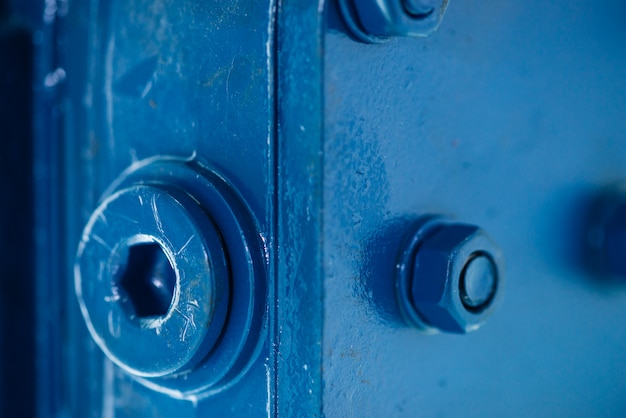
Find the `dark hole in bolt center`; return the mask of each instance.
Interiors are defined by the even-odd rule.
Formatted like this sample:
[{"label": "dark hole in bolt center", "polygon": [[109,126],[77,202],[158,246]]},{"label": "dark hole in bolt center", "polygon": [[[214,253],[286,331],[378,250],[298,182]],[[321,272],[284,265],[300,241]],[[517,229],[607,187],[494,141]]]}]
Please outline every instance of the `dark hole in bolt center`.
[{"label": "dark hole in bolt center", "polygon": [[153,243],[132,245],[129,249],[128,260],[120,281],[120,286],[126,294],[135,316],[139,318],[156,317],[166,315],[172,302],[176,281],[176,275],[168,259],[160,245]]}]

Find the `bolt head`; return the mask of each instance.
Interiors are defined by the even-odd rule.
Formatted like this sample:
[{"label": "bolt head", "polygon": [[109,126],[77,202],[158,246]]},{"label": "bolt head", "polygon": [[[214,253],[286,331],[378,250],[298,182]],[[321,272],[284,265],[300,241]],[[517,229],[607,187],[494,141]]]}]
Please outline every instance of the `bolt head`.
[{"label": "bolt head", "polygon": [[390,36],[399,36],[422,37],[427,36],[438,28],[446,11],[448,0],[353,0],[359,21],[363,27],[369,34],[383,37]]},{"label": "bolt head", "polygon": [[403,0],[403,6],[406,13],[413,17],[417,19],[421,19],[426,18],[430,15],[435,12],[437,7],[439,4],[439,0]]},{"label": "bolt head", "polygon": [[[107,196],[95,210],[85,228],[79,246],[75,267],[75,289],[83,316],[94,340],[111,360],[123,369],[136,376],[155,378],[180,374],[190,371],[206,358],[220,336],[227,316],[230,287],[229,268],[219,233],[213,222],[191,196],[173,187],[146,185],[134,185]],[[144,256],[132,257],[132,252],[141,246],[157,247],[163,254],[163,259],[157,263],[167,263],[171,282],[171,295],[159,309],[138,310],[136,291],[143,292],[142,303],[151,298],[142,286],[137,289],[137,282],[145,281],[146,269],[159,268],[153,264],[146,266]],[[126,280],[127,274],[133,275],[130,281]]]},{"label": "bolt head", "polygon": [[426,238],[418,250],[414,260],[411,290],[412,302],[419,315],[430,325],[443,331],[459,333],[467,333],[480,327],[498,304],[501,297],[504,277],[501,251],[482,229],[476,226],[461,224],[447,224]]}]

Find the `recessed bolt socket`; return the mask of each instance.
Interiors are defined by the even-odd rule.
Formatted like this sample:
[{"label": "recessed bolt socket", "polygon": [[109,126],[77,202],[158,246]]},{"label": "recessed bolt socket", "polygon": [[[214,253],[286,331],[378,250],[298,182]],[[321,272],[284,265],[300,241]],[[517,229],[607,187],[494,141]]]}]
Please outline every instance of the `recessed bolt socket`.
[{"label": "recessed bolt socket", "polygon": [[397,267],[397,292],[400,306],[408,321],[413,325],[429,333],[443,332],[466,333],[478,329],[499,305],[503,294],[504,280],[503,261],[501,251],[482,229],[476,226],[448,221],[438,216],[428,216],[420,219],[408,236]]}]

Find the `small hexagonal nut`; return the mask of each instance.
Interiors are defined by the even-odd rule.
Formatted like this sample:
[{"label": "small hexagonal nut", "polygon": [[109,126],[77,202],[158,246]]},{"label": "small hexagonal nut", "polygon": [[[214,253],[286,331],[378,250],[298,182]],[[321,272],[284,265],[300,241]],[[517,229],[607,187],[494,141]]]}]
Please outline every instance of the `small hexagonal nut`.
[{"label": "small hexagonal nut", "polygon": [[[504,284],[503,263],[501,251],[482,229],[476,226],[456,223],[445,225],[424,240],[415,257],[411,288],[413,305],[420,316],[430,325],[442,331],[458,333],[465,333],[478,329],[493,312],[500,301]],[[469,305],[464,299],[463,281],[470,263],[480,257],[488,267],[488,274],[473,275],[473,280],[488,280],[492,282],[485,287],[480,284],[476,287],[486,289],[490,293],[484,297],[479,305]]]},{"label": "small hexagonal nut", "polygon": [[370,34],[380,36],[399,36],[422,37],[427,36],[438,28],[440,23],[447,8],[448,0],[432,0],[432,11],[424,14],[418,14],[412,13],[411,8],[407,6],[407,0],[353,0],[359,20],[364,29]]}]

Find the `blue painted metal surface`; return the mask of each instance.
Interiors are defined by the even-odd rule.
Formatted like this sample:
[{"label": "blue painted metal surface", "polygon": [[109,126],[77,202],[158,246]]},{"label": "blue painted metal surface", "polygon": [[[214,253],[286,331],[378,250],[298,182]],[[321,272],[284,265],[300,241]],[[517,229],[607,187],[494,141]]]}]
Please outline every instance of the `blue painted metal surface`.
[{"label": "blue painted metal surface", "polygon": [[[272,284],[274,265],[266,261],[274,257],[274,207],[270,205],[274,181],[274,127],[273,59],[269,55],[273,50],[272,3],[231,2],[209,5],[176,1],[99,2],[73,1],[67,9],[53,8],[48,24],[61,34],[49,34],[64,41],[51,46],[59,62],[45,73],[65,75],[55,80],[48,78],[55,88],[63,87],[63,93],[56,103],[63,119],[61,154],[41,156],[64,168],[63,175],[50,181],[63,200],[47,202],[64,214],[44,225],[47,230],[62,229],[64,240],[58,263],[46,266],[58,278],[53,301],[69,308],[55,313],[54,321],[61,324],[56,342],[69,341],[60,352],[42,350],[43,363],[54,366],[51,373],[44,368],[40,372],[42,402],[39,413],[43,416],[211,416],[213,411],[236,416],[256,416],[270,413],[274,350],[268,339],[272,310],[266,301],[273,300],[273,286],[256,285],[249,293],[260,292],[252,302],[246,302],[236,285],[232,303],[239,310],[229,313],[226,326],[255,317],[253,324],[240,324],[232,336],[220,336],[223,370],[214,371],[198,381],[198,373],[183,376],[178,384],[158,382],[143,382],[109,362],[92,340],[80,314],[70,282],[75,253],[84,225],[106,190],[125,169],[146,158],[164,155],[197,160],[227,178],[234,189],[239,190],[258,225],[253,239],[268,247],[261,269]],[[258,267],[251,265],[242,252],[256,250],[243,244],[229,259],[236,274]],[[228,373],[227,382],[202,393],[189,392],[187,386],[195,388],[207,385]],[[226,357],[239,350],[246,352],[244,364],[234,364]],[[217,224],[227,216],[226,210],[213,200],[213,211],[218,206]],[[251,344],[237,342],[237,333],[252,333]],[[195,195],[195,199],[214,198],[219,195],[206,190]],[[221,238],[239,234],[232,222]],[[142,171],[140,181],[164,174]],[[190,177],[182,182],[187,192],[196,179]],[[49,232],[47,244],[54,242],[53,232]],[[62,381],[61,390],[50,390]],[[141,349],[139,345],[121,350]],[[212,360],[220,355],[215,349]]]},{"label": "blue painted metal surface", "polygon": [[[585,228],[582,211],[588,196],[625,176],[626,143],[623,135],[626,95],[623,2],[553,1],[549,2],[479,1],[451,2],[438,33],[421,40],[398,38],[381,45],[357,44],[346,35],[338,18],[325,36],[324,247],[324,406],[327,416],[344,416],[358,410],[369,416],[393,415],[402,416],[622,416],[626,408],[623,346],[626,334],[622,321],[626,305],[624,284],[608,285],[582,270],[570,250]],[[485,228],[502,247],[507,263],[507,288],[501,308],[480,331],[462,336],[447,335],[425,336],[399,324],[395,301],[386,297],[394,279],[393,266],[402,233],[411,218],[422,213],[445,213]]]},{"label": "blue painted metal surface", "polygon": [[[344,23],[339,2],[149,0],[8,2],[13,14],[2,14],[3,27],[31,33],[36,58],[33,65],[34,102],[31,122],[0,114],[13,139],[33,128],[34,183],[27,178],[28,164],[14,164],[30,153],[25,138],[1,183],[22,209],[2,201],[2,227],[16,230],[3,235],[2,270],[36,277],[36,286],[10,290],[15,297],[2,311],[11,313],[31,297],[37,352],[20,358],[33,372],[24,372],[19,392],[37,400],[37,416],[174,417],[235,416],[623,416],[626,330],[620,323],[626,309],[626,286],[618,280],[606,280],[606,270],[615,273],[614,249],[620,249],[622,220],[612,215],[621,195],[597,206],[626,176],[623,133],[626,104],[624,5],[618,1],[513,2],[500,0],[451,2],[439,30],[426,39],[393,38],[369,45]],[[210,219],[218,198],[231,193],[220,211],[242,204],[228,225],[214,217],[213,233],[226,249],[223,264],[250,271],[247,281],[229,280],[233,294],[253,296],[245,309],[231,297],[224,324],[237,335],[221,334],[209,349],[199,331],[196,342],[210,352],[199,363],[244,341],[245,361],[224,361],[222,370],[194,368],[188,375],[138,377],[111,362],[93,340],[83,320],[73,285],[76,254],[85,224],[97,225],[101,198],[161,194],[170,204],[168,222],[194,229]],[[482,227],[500,244],[507,262],[507,288],[500,308],[479,331],[465,335],[427,335],[405,320],[396,292],[404,241],[419,218],[433,212]],[[36,262],[31,273],[14,267],[25,253],[9,253],[15,236],[34,236]],[[169,156],[194,167],[195,180],[163,175],[179,169],[150,171],[155,157]],[[132,223],[146,215],[127,201],[130,219],[99,231],[115,240],[132,233]],[[5,49],[3,30],[0,47],[16,63],[27,61],[28,40],[18,52]],[[236,251],[223,243],[242,235],[238,221],[243,212],[248,227]],[[6,360],[12,331],[2,319],[2,357]],[[19,396],[2,396],[1,411],[15,411]],[[150,235],[167,251],[166,235],[154,223]],[[224,188],[210,198],[205,179],[217,180]],[[198,203],[209,216],[193,215],[176,218]],[[204,260],[178,260],[170,253],[169,264],[195,266]],[[123,338],[115,349],[129,355],[144,342],[127,347]],[[194,294],[201,289],[184,284],[179,272],[174,284]],[[253,269],[245,251],[256,253],[262,262]],[[25,92],[24,84],[2,83],[1,88]],[[105,292],[112,289],[96,281],[88,285]],[[1,367],[6,388],[10,364]],[[27,187],[33,187],[35,203],[28,201]],[[11,222],[8,213],[19,213],[21,222]],[[35,343],[22,337],[24,352]],[[168,341],[184,351],[183,339]],[[170,194],[172,183],[186,195]],[[15,68],[2,62],[0,74]],[[99,315],[113,309],[102,303]],[[28,208],[36,208],[30,222]]]}]

